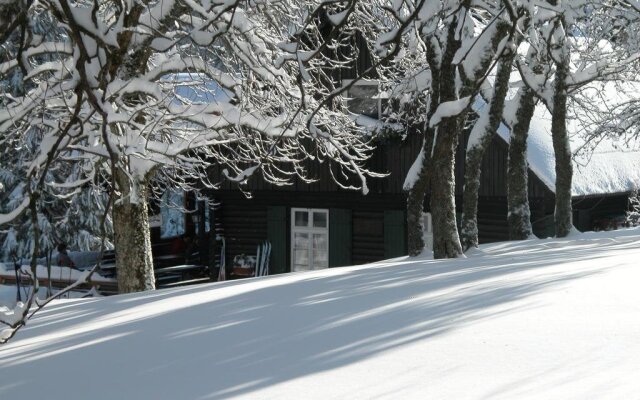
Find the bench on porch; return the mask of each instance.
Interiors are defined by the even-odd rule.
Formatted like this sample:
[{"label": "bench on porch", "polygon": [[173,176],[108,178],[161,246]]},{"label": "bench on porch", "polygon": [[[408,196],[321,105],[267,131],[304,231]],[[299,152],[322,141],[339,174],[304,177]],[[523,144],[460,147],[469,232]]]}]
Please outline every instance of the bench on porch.
[{"label": "bench on porch", "polygon": [[163,288],[187,285],[199,283],[210,282],[209,267],[197,264],[178,264],[154,269],[157,288]]},{"label": "bench on porch", "polygon": [[271,252],[271,244],[266,241],[257,247],[257,251],[255,256],[248,256],[243,254],[235,256],[233,262],[233,268],[231,274],[232,277],[238,278],[242,278],[260,276],[265,276],[269,275],[269,260]]},{"label": "bench on porch", "polygon": [[[184,254],[172,254],[171,243],[167,242],[163,243],[154,244],[152,249],[155,275],[157,288],[163,288],[207,282],[210,281],[209,268],[199,263],[200,257],[198,252],[194,252],[186,258]],[[115,260],[115,254],[112,250],[110,253],[105,253],[100,270],[101,274],[117,279]]]}]

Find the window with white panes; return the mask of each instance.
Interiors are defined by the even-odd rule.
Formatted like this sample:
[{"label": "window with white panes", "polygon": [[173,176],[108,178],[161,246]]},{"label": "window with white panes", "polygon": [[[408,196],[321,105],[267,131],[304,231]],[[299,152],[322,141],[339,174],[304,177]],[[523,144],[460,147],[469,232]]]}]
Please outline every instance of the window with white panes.
[{"label": "window with white panes", "polygon": [[291,249],[292,271],[301,271],[328,268],[329,254],[329,214],[327,209],[315,209],[293,208],[291,211]]}]

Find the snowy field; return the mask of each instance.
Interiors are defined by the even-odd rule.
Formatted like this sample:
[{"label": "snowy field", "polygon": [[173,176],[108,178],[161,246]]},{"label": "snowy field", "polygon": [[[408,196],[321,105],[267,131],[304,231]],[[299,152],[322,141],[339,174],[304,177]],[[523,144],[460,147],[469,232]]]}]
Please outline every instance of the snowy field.
[{"label": "snowy field", "polygon": [[62,300],[47,307],[10,343],[0,348],[0,399],[13,399],[312,399],[640,399],[640,229],[584,234],[561,240],[536,240],[485,245],[464,260],[440,261],[404,258],[368,265],[163,290],[150,293],[94,299]]}]

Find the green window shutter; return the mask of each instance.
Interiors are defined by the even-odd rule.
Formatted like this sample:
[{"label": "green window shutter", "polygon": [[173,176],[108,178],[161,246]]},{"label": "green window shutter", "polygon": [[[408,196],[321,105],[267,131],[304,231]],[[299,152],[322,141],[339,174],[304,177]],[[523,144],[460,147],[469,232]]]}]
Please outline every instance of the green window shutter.
[{"label": "green window shutter", "polygon": [[347,266],[352,264],[352,212],[348,209],[329,209],[329,267]]},{"label": "green window shutter", "polygon": [[405,212],[401,210],[386,210],[384,213],[384,257],[387,258],[399,257],[407,254],[406,243],[406,223]]},{"label": "green window shutter", "polygon": [[267,209],[267,238],[271,244],[271,254],[269,262],[269,268],[270,274],[275,274],[287,272],[286,252],[287,246],[286,212],[286,207],[282,206],[269,206]]}]

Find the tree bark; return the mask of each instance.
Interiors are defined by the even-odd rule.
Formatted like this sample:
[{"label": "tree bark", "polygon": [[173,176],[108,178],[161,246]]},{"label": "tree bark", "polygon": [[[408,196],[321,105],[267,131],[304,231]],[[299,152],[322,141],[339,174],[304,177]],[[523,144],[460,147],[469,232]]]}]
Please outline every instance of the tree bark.
[{"label": "tree bark", "polygon": [[[408,188],[403,189],[408,190],[407,197],[407,214],[408,248],[409,255],[414,256],[421,254],[425,247],[424,239],[423,218],[424,203],[429,186],[432,167],[431,161],[434,142],[435,129],[431,127],[426,124],[414,125],[413,128],[420,129],[423,137],[423,143],[421,151],[422,160],[416,181]],[[432,75],[431,100],[432,105],[427,112],[426,120],[429,121],[435,112],[440,96],[440,66],[437,60],[437,54],[440,51],[436,49],[437,43],[433,40],[427,40],[427,58]]]},{"label": "tree bark", "polygon": [[[115,172],[114,180],[119,193],[119,197],[113,206],[114,238],[119,293],[126,293],[143,291],[155,289],[155,281],[150,234],[148,207],[148,178],[153,172],[149,170],[148,175],[141,179],[132,176],[125,170],[129,164],[127,159],[123,159],[111,154]],[[149,59],[152,53],[150,47],[144,46],[134,51],[128,51],[133,35],[131,30],[126,30],[117,36],[120,49],[114,53],[110,69],[113,76],[121,76],[125,81],[144,74],[147,70]],[[145,8],[139,4],[130,10],[125,20],[127,26],[138,21]],[[143,104],[144,99],[137,94],[129,100],[134,104]],[[140,114],[136,116],[139,123],[144,124],[144,117]]]},{"label": "tree bark", "polygon": [[408,251],[410,256],[417,256],[424,250],[425,246],[424,238],[423,215],[424,202],[429,186],[431,166],[431,157],[434,129],[427,128],[425,131],[422,149],[421,151],[422,159],[416,182],[409,188],[407,198],[407,215]]},{"label": "tree bark", "polygon": [[[432,159],[426,159],[431,152],[424,152],[423,170],[431,166],[429,173],[420,172],[418,181],[409,193],[408,204],[409,246],[410,254],[420,254],[424,245],[422,234],[422,211],[429,178],[431,178],[431,211],[433,220],[434,250],[434,258],[459,257],[462,253],[456,222],[455,195],[455,154],[461,130],[461,125],[466,116],[467,110],[463,110],[459,115],[443,120],[438,126],[430,128],[433,133],[422,150],[434,148]],[[452,17],[447,26],[447,37],[445,43],[438,45],[437,52],[433,42],[440,42],[433,37],[428,37],[424,40],[427,45],[427,59],[432,75],[430,106],[427,121],[431,121],[433,114],[441,104],[467,96],[474,97],[478,90],[478,80],[490,66],[499,43],[507,32],[508,24],[498,24],[492,32],[491,48],[480,61],[475,71],[466,71],[453,63],[455,55],[461,46],[461,40],[456,29],[458,24],[457,17]],[[470,5],[469,1],[465,1],[461,3],[467,10]],[[462,88],[458,90],[456,84],[462,80]],[[439,61],[440,53],[444,48],[444,53]]]},{"label": "tree bark", "polygon": [[455,150],[457,146],[459,134],[458,129],[458,119],[454,117],[442,122],[438,128],[438,140],[436,141],[433,158],[431,202],[430,206],[433,220],[434,254],[435,259],[460,257],[463,253],[459,239],[456,221],[455,194]]},{"label": "tree bark", "polygon": [[[444,119],[435,128],[433,150],[431,178],[432,179],[430,205],[432,215],[434,240],[433,245],[434,259],[459,257],[462,253],[456,222],[455,195],[455,154],[460,133],[461,115],[449,117]],[[443,55],[437,83],[439,88],[439,102],[431,104],[434,110],[443,103],[459,99],[456,87],[457,66],[453,64],[454,57],[461,45],[461,41],[456,35],[456,18],[448,25],[448,33],[446,49]]]},{"label": "tree bark", "polygon": [[516,119],[511,130],[510,142],[508,152],[507,180],[508,226],[510,240],[525,240],[532,236],[532,227],[530,219],[531,213],[528,198],[528,176],[527,143],[528,133],[531,120],[535,111],[536,99],[534,92],[529,88],[521,89]]},{"label": "tree bark", "polygon": [[425,244],[423,235],[424,231],[423,222],[423,205],[427,190],[428,177],[419,177],[427,174],[428,168],[425,164],[427,156],[424,156],[422,166],[418,180],[408,192],[407,199],[407,216],[408,252],[410,256],[416,256],[420,254],[424,248]]},{"label": "tree bark", "polygon": [[[569,70],[569,60],[567,47],[564,38],[557,56],[553,58],[556,66],[552,114],[552,136],[555,159],[556,182],[555,187],[556,191],[555,204],[555,223],[556,237],[565,237],[570,233],[572,226],[572,198],[571,191],[573,171],[570,145],[566,127],[567,101],[567,86],[566,81]],[[556,28],[563,30],[565,26],[564,17],[561,17]]]},{"label": "tree bark", "polygon": [[117,274],[119,293],[125,293],[136,292],[155,289],[155,280],[151,248],[149,219],[147,203],[147,182],[133,182],[138,187],[130,188],[128,180],[123,172],[119,170],[118,177],[119,187],[121,195],[113,208]]},{"label": "tree bark", "polygon": [[477,213],[482,161],[484,154],[489,146],[493,137],[499,126],[501,121],[510,78],[513,59],[513,55],[509,54],[503,58],[499,65],[494,85],[494,90],[487,116],[481,116],[471,134],[470,140],[474,144],[467,148],[466,156],[463,198],[463,213],[461,227],[461,244],[464,251],[472,247],[478,247],[478,234]]}]

